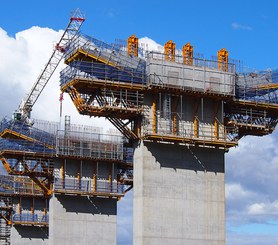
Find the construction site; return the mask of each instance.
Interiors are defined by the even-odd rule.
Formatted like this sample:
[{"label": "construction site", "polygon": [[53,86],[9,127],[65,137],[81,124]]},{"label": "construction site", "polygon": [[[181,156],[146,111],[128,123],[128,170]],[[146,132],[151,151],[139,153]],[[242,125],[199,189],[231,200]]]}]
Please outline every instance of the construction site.
[{"label": "construction site", "polygon": [[[225,155],[231,147],[237,146],[240,139],[246,135],[261,136],[272,134],[278,122],[278,70],[246,72],[229,59],[229,52],[224,48],[218,50],[216,59],[195,58],[193,46],[187,42],[180,50],[172,40],[165,42],[163,52],[147,50],[139,46],[138,39],[134,34],[127,38],[126,44],[109,44],[79,31],[85,19],[78,9],[71,16],[69,23],[48,62],[29,93],[11,118],[4,117],[0,123],[0,159],[6,171],[0,178],[0,244],[117,244],[117,203],[133,188],[133,245],[150,244],[155,245],[178,244],[203,245],[226,245],[225,194]],[[65,116],[64,124],[29,118],[32,108],[60,62],[64,62],[67,66],[60,71],[60,88],[62,93],[68,94],[79,113],[85,117],[104,117],[117,129],[104,133],[102,128],[72,124],[69,116]]]}]

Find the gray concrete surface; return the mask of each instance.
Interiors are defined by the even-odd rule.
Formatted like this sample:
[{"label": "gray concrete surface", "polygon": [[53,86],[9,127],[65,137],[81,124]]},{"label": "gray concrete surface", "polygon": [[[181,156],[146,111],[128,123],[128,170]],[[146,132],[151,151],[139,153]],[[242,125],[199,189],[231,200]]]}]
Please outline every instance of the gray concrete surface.
[{"label": "gray concrete surface", "polygon": [[29,226],[13,226],[11,229],[11,238],[10,240],[12,245],[33,245],[31,244],[38,245],[42,245],[49,244],[48,235],[48,228],[43,227]]},{"label": "gray concrete surface", "polygon": [[172,144],[158,144],[147,142],[142,143],[135,148],[134,163],[134,233],[133,244],[136,245],[180,245],[184,244],[197,245],[225,245],[225,189],[224,150],[200,147],[187,148],[187,146],[180,146]]},{"label": "gray concrete surface", "polygon": [[49,240],[50,244],[69,245],[83,244],[84,245],[88,244],[109,245],[116,244],[117,239],[116,236],[116,226],[117,204],[116,199],[107,198],[85,197],[79,196],[58,195],[51,197],[49,211]]}]

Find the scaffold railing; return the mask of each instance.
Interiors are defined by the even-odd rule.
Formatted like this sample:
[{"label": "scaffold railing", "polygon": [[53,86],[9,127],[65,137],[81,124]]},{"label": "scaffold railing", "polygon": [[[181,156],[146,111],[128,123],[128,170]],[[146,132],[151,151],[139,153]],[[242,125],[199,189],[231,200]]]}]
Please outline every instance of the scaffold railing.
[{"label": "scaffold railing", "polygon": [[[203,122],[196,117],[197,123],[194,124],[194,122],[184,120],[180,115],[175,113],[169,112],[169,119],[161,117],[159,113],[156,113],[155,119],[151,118],[144,118],[142,124],[142,134],[143,138],[146,134],[148,136],[153,135],[158,137],[161,136],[162,138],[166,136],[174,138],[181,142],[183,138],[186,143],[190,140],[194,141],[203,141],[205,146],[206,143],[213,144],[213,142],[217,142],[217,144],[221,144],[225,145],[226,143],[235,144],[236,146],[238,139],[238,133],[236,128],[232,126],[226,126],[218,122],[217,127],[212,123]],[[177,117],[176,122],[175,126],[172,119],[175,115]],[[157,125],[156,126],[154,131],[153,125]]]},{"label": "scaffold railing", "polygon": [[101,159],[123,161],[123,141],[122,136],[118,135],[105,134],[95,133],[90,133],[59,130],[57,133],[56,147],[56,151],[57,155],[90,158]]},{"label": "scaffold railing", "polygon": [[51,134],[43,130],[33,127],[28,124],[21,121],[15,120],[9,120],[5,118],[0,122],[1,131],[0,133],[3,138],[7,132],[7,131],[15,137],[21,138],[33,141],[36,141],[49,146],[54,146],[55,144],[55,138],[54,134]]},{"label": "scaffold railing", "polygon": [[[184,63],[184,58],[181,54],[177,54],[173,56],[174,60],[169,63],[173,65],[171,66],[175,67],[178,63],[179,64],[190,66],[204,68],[202,69],[215,70],[222,71],[218,66],[219,62],[216,60],[212,60],[201,58],[192,57],[192,64],[188,65]],[[152,51],[147,51],[145,54],[146,61],[149,62],[152,60],[162,65],[163,65],[170,62],[166,60],[166,56],[168,55],[162,52]],[[236,68],[234,63],[228,63],[228,69],[223,71],[223,72],[230,73],[234,73],[236,72]]]},{"label": "scaffold railing", "polygon": [[34,195],[43,196],[43,191],[28,177],[22,176],[18,176],[0,175],[0,193],[3,193],[7,195],[23,195],[32,196]]},{"label": "scaffold railing", "polygon": [[238,75],[236,81],[236,98],[244,100],[257,102],[260,103],[267,103],[278,104],[278,70],[268,70],[266,71],[255,72],[240,74]]},{"label": "scaffold railing", "polygon": [[96,60],[110,65],[118,68],[125,67],[133,68],[138,69],[144,69],[145,61],[139,58],[134,56],[130,56],[127,51],[121,49],[116,45],[111,45],[92,37],[80,33],[80,34],[73,39],[70,44],[66,46],[65,59],[67,61],[73,61],[71,60],[75,53],[81,50],[85,54],[92,56],[92,58]]},{"label": "scaffold railing", "polygon": [[235,69],[233,64],[229,64],[229,68],[228,72],[217,69],[218,62],[209,60],[199,59],[193,59],[193,65],[183,64],[181,59],[184,57],[177,56],[175,62],[167,61],[165,59],[165,54],[150,52],[147,55],[147,65],[146,70],[148,79],[147,80],[147,86],[157,86],[161,88],[171,88],[178,89],[182,91],[189,91],[214,94],[221,94],[225,96],[234,96],[235,76]]},{"label": "scaffold railing", "polygon": [[32,142],[25,140],[12,139],[0,138],[0,153],[1,151],[3,155],[6,152],[11,153],[17,154],[21,152],[22,154],[25,153],[32,153],[42,155],[53,155],[55,154],[55,150],[54,149],[50,149],[44,145],[39,144],[36,142]]},{"label": "scaffold railing", "polygon": [[41,226],[39,225],[46,226],[47,226],[49,222],[49,215],[42,212],[35,213],[24,211],[24,212],[19,214],[17,213],[12,215],[12,221],[14,225],[34,225]]},{"label": "scaffold railing", "polygon": [[107,81],[120,82],[145,85],[146,83],[146,75],[145,70],[137,70],[132,68],[126,67],[119,69],[109,65],[103,63],[91,62],[78,61],[74,61],[60,72],[60,86],[62,87],[68,83],[75,79],[87,79],[92,81],[97,80],[103,80]]},{"label": "scaffold railing", "polygon": [[54,181],[54,192],[61,193],[77,194],[92,195],[102,195],[100,194],[107,195],[123,195],[126,188],[124,184],[113,181],[110,184],[108,180],[104,180],[96,179],[98,180],[89,179],[67,178],[64,179],[60,178],[55,178]]}]

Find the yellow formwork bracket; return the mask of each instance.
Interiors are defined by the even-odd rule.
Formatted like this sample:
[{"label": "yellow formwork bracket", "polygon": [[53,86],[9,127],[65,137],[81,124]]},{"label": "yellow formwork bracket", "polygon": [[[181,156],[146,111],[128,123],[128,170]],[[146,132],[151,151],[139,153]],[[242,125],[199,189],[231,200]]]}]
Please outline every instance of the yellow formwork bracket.
[{"label": "yellow formwork bracket", "polygon": [[174,62],[175,60],[175,52],[176,44],[171,40],[170,40],[164,44],[164,49],[165,59],[166,61],[170,61]]},{"label": "yellow formwork bracket", "polygon": [[192,65],[193,63],[193,46],[189,43],[188,43],[186,44],[182,47],[182,49],[183,63],[188,65]]},{"label": "yellow formwork bracket", "polygon": [[219,50],[217,54],[218,58],[218,70],[224,71],[227,72],[228,70],[228,54],[229,54],[227,50],[225,48],[221,48],[223,49]]},{"label": "yellow formwork bracket", "polygon": [[138,57],[138,39],[134,34],[128,38],[127,42],[128,54],[132,56]]}]

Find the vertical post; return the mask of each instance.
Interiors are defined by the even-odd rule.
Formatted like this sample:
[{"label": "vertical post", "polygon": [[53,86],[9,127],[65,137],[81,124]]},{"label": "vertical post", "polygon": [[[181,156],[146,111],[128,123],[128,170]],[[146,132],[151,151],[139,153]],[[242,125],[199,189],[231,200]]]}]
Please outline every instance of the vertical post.
[{"label": "vertical post", "polygon": [[195,98],[194,114],[193,124],[194,128],[194,137],[197,138],[199,137],[199,127],[198,114],[197,116],[198,112],[199,102],[198,98]]},{"label": "vertical post", "polygon": [[173,135],[176,136],[177,136],[178,131],[178,127],[177,112],[178,97],[174,96],[176,97],[173,97],[172,112],[173,110]]},{"label": "vertical post", "polygon": [[97,189],[97,164],[98,163],[94,164],[93,174],[92,179],[92,192],[95,193]]},{"label": "vertical post", "polygon": [[34,198],[31,198],[31,211],[32,221],[36,221],[34,219]]},{"label": "vertical post", "polygon": [[219,121],[217,117],[218,117],[219,104],[218,100],[216,103],[214,115],[214,140],[218,140],[219,138]]},{"label": "vertical post", "polygon": [[80,180],[81,180],[80,168],[80,164],[79,163],[77,170],[77,187],[79,191],[81,186],[80,184],[81,184]]},{"label": "vertical post", "polygon": [[156,93],[153,97],[152,106],[152,134],[156,134],[157,132],[157,111],[156,113],[157,109],[157,97]]},{"label": "vertical post", "polygon": [[18,213],[21,221],[21,214],[22,210],[21,205],[22,201],[22,197],[20,197],[19,200],[18,209]]},{"label": "vertical post", "polygon": [[65,160],[66,162],[65,158],[63,161],[62,159],[62,163],[60,169],[60,176],[62,184],[62,188],[65,189]]},{"label": "vertical post", "polygon": [[108,192],[112,192],[112,165],[110,165],[109,173],[108,178]]}]

